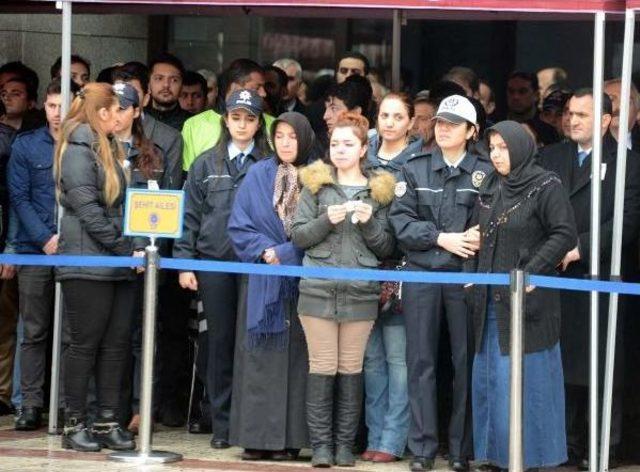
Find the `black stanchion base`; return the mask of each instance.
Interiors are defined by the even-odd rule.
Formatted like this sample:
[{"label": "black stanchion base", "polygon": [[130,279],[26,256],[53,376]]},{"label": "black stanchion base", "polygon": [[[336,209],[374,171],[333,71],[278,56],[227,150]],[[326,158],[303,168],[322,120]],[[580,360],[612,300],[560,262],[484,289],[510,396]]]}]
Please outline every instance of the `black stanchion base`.
[{"label": "black stanchion base", "polygon": [[112,461],[139,464],[153,464],[177,462],[182,460],[183,456],[180,454],[164,451],[152,451],[148,454],[143,454],[136,451],[122,451],[112,453],[107,456],[107,459]]}]

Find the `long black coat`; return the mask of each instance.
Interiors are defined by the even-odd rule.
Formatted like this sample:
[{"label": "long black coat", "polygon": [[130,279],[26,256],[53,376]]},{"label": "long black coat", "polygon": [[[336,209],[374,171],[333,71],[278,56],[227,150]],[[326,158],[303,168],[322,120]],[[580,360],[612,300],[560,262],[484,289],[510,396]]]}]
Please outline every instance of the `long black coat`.
[{"label": "long black coat", "polygon": [[[570,196],[570,200],[574,211],[579,240],[580,261],[572,263],[563,275],[572,278],[583,278],[589,274],[590,259],[591,181],[591,154],[581,168],[577,166],[577,143],[565,142],[543,148],[539,159],[543,166],[559,175]],[[588,385],[589,377],[589,329],[590,297],[589,292],[561,291],[562,324],[561,339],[565,379],[566,383],[574,385]],[[601,217],[600,221],[601,255],[600,260],[602,277],[607,278],[610,273],[616,167],[616,141],[607,134],[603,140],[603,150],[602,161],[606,166],[601,189]],[[623,228],[623,275],[628,264],[633,262],[628,259],[629,249],[637,242],[640,219],[640,156],[629,151],[627,158]],[[608,296],[600,295],[600,339],[601,367],[605,348],[608,311]],[[622,365],[622,337],[618,335],[616,370]],[[622,317],[618,325],[618,332],[622,331]]]},{"label": "long black coat", "polygon": [[285,350],[251,349],[246,348],[247,326],[247,278],[243,277],[241,282],[237,322],[231,409],[230,416],[230,443],[244,448],[278,451],[286,448],[299,449],[309,447],[305,408],[306,375],[308,371],[308,358],[305,337],[296,311],[295,302],[288,306],[285,314],[289,328],[289,340]]}]

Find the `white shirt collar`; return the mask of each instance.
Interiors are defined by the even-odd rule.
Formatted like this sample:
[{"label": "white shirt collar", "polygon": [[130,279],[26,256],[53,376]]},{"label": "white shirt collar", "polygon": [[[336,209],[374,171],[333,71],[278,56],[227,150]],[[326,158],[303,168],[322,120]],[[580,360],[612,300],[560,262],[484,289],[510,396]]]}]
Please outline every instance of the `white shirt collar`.
[{"label": "white shirt collar", "polygon": [[467,153],[465,151],[458,160],[453,163],[449,163],[446,159],[447,158],[444,159],[446,164],[451,168],[457,168],[466,156]]},{"label": "white shirt collar", "polygon": [[255,146],[255,142],[252,140],[248,147],[242,152],[232,141],[229,142],[228,147],[228,153],[230,160],[234,160],[239,154],[243,154],[245,156],[251,155]]},{"label": "white shirt collar", "polygon": [[592,151],[592,146],[591,148],[585,149],[579,144],[578,145],[578,151],[586,153],[586,155],[589,155]]}]

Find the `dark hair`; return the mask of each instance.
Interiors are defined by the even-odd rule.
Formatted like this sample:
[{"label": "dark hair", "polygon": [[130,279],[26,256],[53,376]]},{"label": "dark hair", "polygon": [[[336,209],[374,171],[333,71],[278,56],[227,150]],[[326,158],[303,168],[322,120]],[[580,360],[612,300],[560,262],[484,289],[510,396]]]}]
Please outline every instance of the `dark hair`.
[{"label": "dark hair", "polygon": [[560,141],[560,138],[555,128],[552,126],[540,120],[530,119],[523,124],[526,124],[536,137],[537,141],[543,146],[544,146],[556,143]]},{"label": "dark hair", "polygon": [[132,128],[133,144],[139,153],[136,160],[136,167],[139,168],[145,178],[149,179],[153,178],[155,170],[164,166],[164,157],[159,151],[156,146],[144,133],[141,115],[134,119]]},{"label": "dark hair", "polygon": [[[607,94],[603,94],[602,101],[602,113],[612,115],[613,113],[613,109],[612,102],[610,98]],[[593,88],[580,88],[573,93],[572,97],[579,98],[586,97],[584,96],[589,96],[593,97]]]},{"label": "dark hair", "polygon": [[337,98],[343,101],[348,110],[351,111],[357,107],[361,107],[361,112],[364,116],[368,116],[373,92],[369,80],[365,77],[357,75],[351,75],[342,83],[333,85],[327,93],[327,98],[332,97]]},{"label": "dark hair", "polygon": [[225,102],[228,91],[234,83],[242,87],[250,80],[250,75],[255,72],[263,74],[264,70],[260,65],[251,59],[244,58],[240,58],[231,62],[227,68],[220,74],[218,84],[220,93],[218,93],[216,108],[219,112],[224,113],[225,107]]},{"label": "dark hair", "polygon": [[448,97],[452,95],[461,95],[465,97],[466,93],[463,87],[456,83],[451,81],[445,80],[441,80],[432,86],[429,92],[429,97],[436,108],[440,105],[441,101]]},{"label": "dark hair", "polygon": [[149,70],[143,63],[135,61],[131,61],[115,69],[112,75],[114,82],[119,80],[123,82],[128,82],[132,80],[138,80],[144,93],[148,93],[149,74]]},{"label": "dark hair", "polygon": [[325,99],[329,90],[330,90],[335,83],[334,78],[330,75],[322,75],[315,78],[310,84],[307,91],[307,98],[310,103]]},{"label": "dark hair", "polygon": [[20,83],[24,85],[26,92],[28,101],[37,101],[37,90],[32,88],[30,82],[22,77],[14,77],[5,82],[5,84],[12,82]]},{"label": "dark hair", "polygon": [[[47,86],[45,96],[54,95],[58,95],[62,93],[62,85],[60,77],[53,79]],[[77,94],[80,88],[76,83],[70,80],[70,91],[72,95]]]},{"label": "dark hair", "polygon": [[26,86],[28,96],[30,100],[37,101],[37,93],[39,85],[39,79],[37,73],[32,69],[20,61],[15,61],[6,63],[0,67],[0,74],[7,73],[14,74],[23,80]]},{"label": "dark hair", "polygon": [[443,78],[443,80],[454,81],[453,79],[458,79],[466,83],[469,87],[473,93],[478,93],[480,81],[476,73],[471,68],[462,66],[454,66],[447,72]]},{"label": "dark hair", "polygon": [[511,81],[513,79],[521,79],[529,82],[530,86],[533,91],[537,92],[539,88],[539,84],[537,76],[535,73],[528,72],[522,71],[515,71],[509,74],[507,82]]},{"label": "dark hair", "polygon": [[384,101],[388,99],[394,99],[398,100],[403,103],[404,106],[410,119],[413,118],[415,114],[414,103],[409,96],[409,95],[403,92],[389,92],[381,99],[380,107]]},{"label": "dark hair", "polygon": [[286,88],[288,83],[288,77],[285,71],[282,69],[278,67],[270,65],[268,65],[264,67],[264,72],[274,72],[277,74],[279,82],[281,87]]},{"label": "dark hair", "polygon": [[361,53],[356,51],[349,51],[340,56],[336,63],[335,71],[338,72],[338,67],[340,63],[343,59],[347,59],[350,58],[359,60],[363,62],[364,66],[364,73],[365,77],[370,71],[370,65],[369,61],[367,57]]},{"label": "dark hair", "polygon": [[202,75],[197,72],[193,71],[186,71],[183,78],[183,86],[188,86],[199,85],[202,91],[203,97],[206,97],[208,91],[208,87],[206,79]]},{"label": "dark hair", "polygon": [[149,74],[151,74],[155,65],[160,64],[168,64],[176,68],[180,73],[181,77],[184,77],[185,73],[185,68],[182,62],[179,58],[174,55],[167,52],[163,52],[154,57],[149,63],[148,66]]},{"label": "dark hair", "polygon": [[[79,63],[84,65],[90,74],[91,68],[91,63],[86,59],[79,55],[73,54],[71,56],[71,64],[77,64]],[[53,79],[60,76],[61,70],[61,57],[58,57],[50,69],[50,73],[51,79]]]},{"label": "dark hair", "polygon": [[114,80],[113,75],[114,71],[119,67],[115,66],[110,66],[101,70],[98,74],[96,78],[95,82],[102,83],[113,84]]},{"label": "dark hair", "polygon": [[229,66],[222,74],[220,80],[223,100],[232,84],[236,84],[242,87],[250,80],[250,75],[253,73],[257,73],[264,74],[264,69],[256,62],[250,59],[244,58],[240,58],[233,61]]},{"label": "dark hair", "polygon": [[478,127],[478,138],[480,139],[484,134],[486,128],[487,120],[487,115],[483,105],[479,100],[473,97],[466,97],[474,107],[476,111],[476,124]]}]

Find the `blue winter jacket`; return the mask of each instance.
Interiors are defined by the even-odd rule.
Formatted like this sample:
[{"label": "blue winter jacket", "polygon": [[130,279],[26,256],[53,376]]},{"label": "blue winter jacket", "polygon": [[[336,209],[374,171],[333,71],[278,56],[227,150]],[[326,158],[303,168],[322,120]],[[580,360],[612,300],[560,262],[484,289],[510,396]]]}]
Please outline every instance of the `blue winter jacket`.
[{"label": "blue winter jacket", "polygon": [[18,135],[14,141],[8,166],[8,185],[10,202],[18,217],[18,228],[14,244],[17,253],[43,253],[42,248],[46,243],[56,232],[56,213],[55,184],[53,174],[54,141],[47,126]]}]

